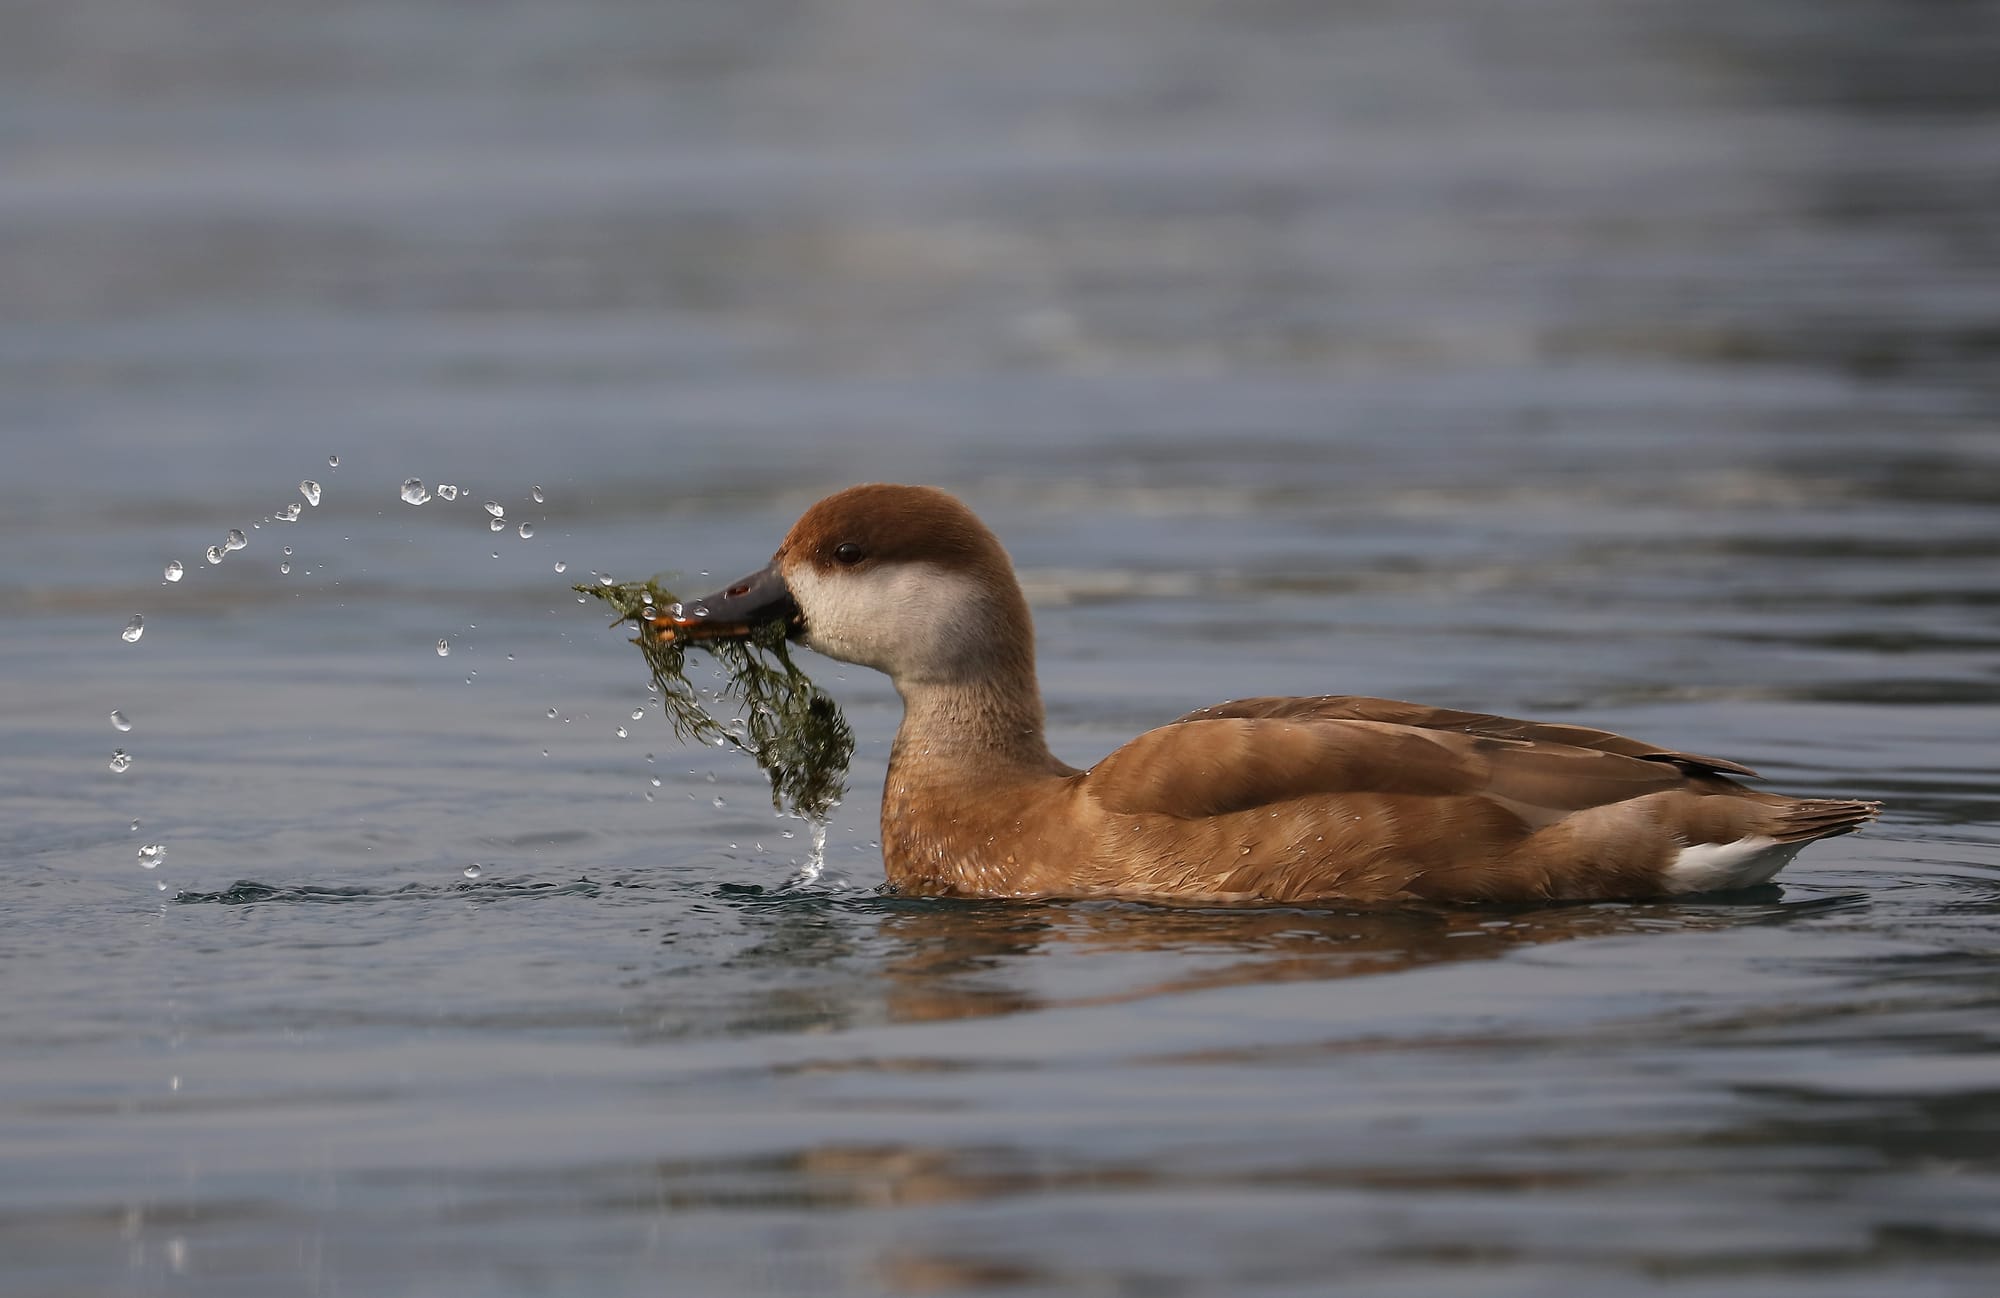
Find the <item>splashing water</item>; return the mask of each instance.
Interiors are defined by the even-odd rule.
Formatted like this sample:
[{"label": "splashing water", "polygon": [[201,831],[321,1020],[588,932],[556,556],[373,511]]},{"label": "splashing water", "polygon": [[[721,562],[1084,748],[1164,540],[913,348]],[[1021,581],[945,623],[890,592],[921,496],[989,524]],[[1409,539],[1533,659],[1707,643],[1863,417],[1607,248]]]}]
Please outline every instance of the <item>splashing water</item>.
[{"label": "splashing water", "polygon": [[131,767],[133,758],[122,749],[115,749],[109,761],[109,769],[115,773],[122,773]]},{"label": "splashing water", "polygon": [[179,560],[169,561],[165,567],[163,575],[165,580],[169,582],[177,582],[181,580],[184,574],[184,568]]},{"label": "splashing water", "polygon": [[807,860],[801,864],[793,877],[788,882],[787,886],[796,888],[811,887],[821,882],[825,869],[825,851],[828,829],[827,821],[815,819],[809,822],[811,846]]},{"label": "splashing water", "polygon": [[129,643],[139,641],[144,633],[144,619],[142,615],[135,614],[121,632],[121,636],[124,641]]},{"label": "splashing water", "polygon": [[166,853],[166,846],[162,843],[143,845],[137,852],[137,858],[142,867],[149,870],[157,868],[161,863]]},{"label": "splashing water", "polygon": [[313,480],[307,479],[300,482],[299,489],[309,505],[316,507],[320,505],[322,492],[320,484]]}]

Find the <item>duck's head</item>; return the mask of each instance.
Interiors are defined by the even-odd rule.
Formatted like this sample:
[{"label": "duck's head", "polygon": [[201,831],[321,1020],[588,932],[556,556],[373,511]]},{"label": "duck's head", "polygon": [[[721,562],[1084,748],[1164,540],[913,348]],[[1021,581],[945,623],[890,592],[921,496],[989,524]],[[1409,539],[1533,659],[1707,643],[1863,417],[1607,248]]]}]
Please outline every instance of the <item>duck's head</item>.
[{"label": "duck's head", "polygon": [[654,624],[658,630],[697,639],[742,638],[775,619],[788,621],[793,637],[829,657],[882,670],[901,685],[967,683],[1024,665],[1032,672],[1032,624],[1008,556],[993,533],[957,498],[932,487],[874,484],[850,487],[813,504],[792,528],[769,565],[713,594],[667,610]]}]

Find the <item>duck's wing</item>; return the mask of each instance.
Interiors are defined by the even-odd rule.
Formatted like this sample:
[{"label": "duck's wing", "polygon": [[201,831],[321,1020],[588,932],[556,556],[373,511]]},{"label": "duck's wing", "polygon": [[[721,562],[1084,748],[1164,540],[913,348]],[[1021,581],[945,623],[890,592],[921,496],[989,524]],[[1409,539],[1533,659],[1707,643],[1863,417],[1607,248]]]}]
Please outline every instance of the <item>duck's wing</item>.
[{"label": "duck's wing", "polygon": [[1530,827],[1551,823],[1576,811],[1718,780],[1701,769],[1692,774],[1679,762],[1655,759],[1649,747],[1642,756],[1516,733],[1497,733],[1276,709],[1276,716],[1199,714],[1143,734],[1109,755],[1082,777],[1084,791],[1106,812],[1198,819],[1307,799],[1376,795],[1447,800],[1477,798],[1496,804]]},{"label": "duck's wing", "polygon": [[1272,696],[1237,700],[1190,712],[1169,725],[1216,719],[1315,721],[1372,721],[1426,730],[1589,749],[1674,766],[1691,773],[1708,772],[1760,779],[1755,770],[1733,761],[1668,749],[1609,731],[1577,725],[1533,721],[1363,696]]}]

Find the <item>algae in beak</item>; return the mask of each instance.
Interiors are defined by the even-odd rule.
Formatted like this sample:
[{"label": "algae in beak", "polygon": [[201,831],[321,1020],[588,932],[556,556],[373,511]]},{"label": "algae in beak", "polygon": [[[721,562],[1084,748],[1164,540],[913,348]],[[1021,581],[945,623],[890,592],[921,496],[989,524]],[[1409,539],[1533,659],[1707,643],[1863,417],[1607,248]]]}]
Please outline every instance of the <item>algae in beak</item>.
[{"label": "algae in beak", "polygon": [[[833,699],[820,690],[790,658],[783,618],[754,626],[744,638],[661,638],[647,622],[648,612],[672,605],[677,598],[654,578],[643,582],[578,584],[572,589],[608,603],[621,620],[639,623],[638,644],[662,698],[665,718],[682,739],[737,747],[751,755],[770,780],[773,806],[822,823],[845,790],[845,772],[855,747],[852,732]],[[741,719],[717,720],[686,675],[686,657],[691,646],[714,656],[726,676],[719,697],[740,704]]]}]

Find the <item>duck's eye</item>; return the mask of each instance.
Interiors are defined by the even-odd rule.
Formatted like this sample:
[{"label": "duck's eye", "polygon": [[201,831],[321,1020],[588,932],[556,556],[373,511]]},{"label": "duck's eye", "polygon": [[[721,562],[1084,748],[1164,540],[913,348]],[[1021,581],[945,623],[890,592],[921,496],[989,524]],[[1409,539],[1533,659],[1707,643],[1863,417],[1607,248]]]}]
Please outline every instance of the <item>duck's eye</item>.
[{"label": "duck's eye", "polygon": [[833,551],[833,558],[842,565],[851,566],[857,564],[865,557],[862,547],[852,542],[839,544]]}]

